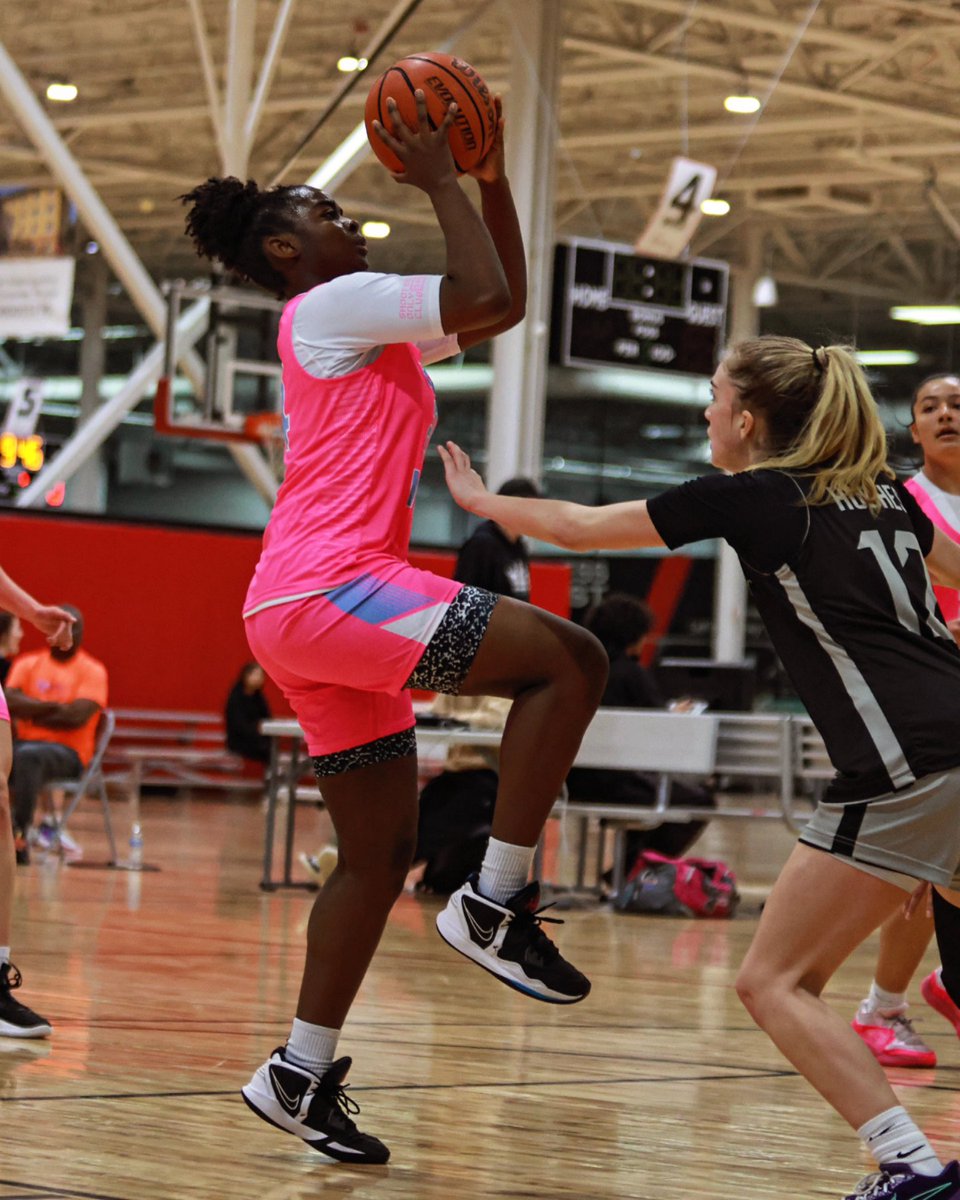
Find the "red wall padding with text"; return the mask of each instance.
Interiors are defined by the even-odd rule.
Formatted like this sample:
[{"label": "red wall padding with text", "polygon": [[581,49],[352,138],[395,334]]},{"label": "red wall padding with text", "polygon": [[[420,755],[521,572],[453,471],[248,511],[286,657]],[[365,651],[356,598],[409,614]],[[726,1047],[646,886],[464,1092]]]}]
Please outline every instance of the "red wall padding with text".
[{"label": "red wall padding with text", "polygon": [[[71,602],[85,614],[85,647],[108,666],[112,707],[220,711],[242,664],[250,658],[239,610],[259,553],[260,535],[201,531],[60,516],[30,516],[7,512],[0,520],[0,566],[43,603]],[[570,568],[563,564],[536,564],[532,568],[533,602],[562,615],[569,615]],[[415,552],[410,556],[415,565],[450,577],[455,556],[440,552]],[[289,711],[273,685],[267,690],[275,713]],[[26,626],[25,650],[43,644],[39,634]]]}]

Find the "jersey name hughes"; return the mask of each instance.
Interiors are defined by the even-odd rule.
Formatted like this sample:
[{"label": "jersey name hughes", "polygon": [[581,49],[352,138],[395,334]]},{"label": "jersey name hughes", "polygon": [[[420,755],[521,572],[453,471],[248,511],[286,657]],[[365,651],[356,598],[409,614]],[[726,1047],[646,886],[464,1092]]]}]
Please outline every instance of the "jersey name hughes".
[{"label": "jersey name hughes", "polygon": [[[884,508],[905,512],[906,510],[894,487],[890,484],[878,482],[877,489],[881,505]],[[834,496],[834,503],[840,511],[864,510],[869,507],[868,503],[862,496]]]}]

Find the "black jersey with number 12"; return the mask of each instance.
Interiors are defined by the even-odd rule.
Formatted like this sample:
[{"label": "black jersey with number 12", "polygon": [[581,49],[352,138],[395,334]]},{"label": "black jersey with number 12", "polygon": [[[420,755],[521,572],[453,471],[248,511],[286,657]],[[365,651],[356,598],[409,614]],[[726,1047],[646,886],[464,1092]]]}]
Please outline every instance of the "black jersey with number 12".
[{"label": "black jersey with number 12", "polygon": [[840,498],[818,506],[805,504],[806,478],[770,469],[704,477],[673,488],[648,502],[650,518],[670,549],[707,538],[724,538],[738,554],[754,600],[787,673],[822,736],[837,773],[825,797],[833,801],[867,799],[911,785],[917,778],[960,765],[960,653],[938,610],[924,563],[933,541],[933,525],[900,482],[879,481],[881,508],[875,515],[861,498]]}]

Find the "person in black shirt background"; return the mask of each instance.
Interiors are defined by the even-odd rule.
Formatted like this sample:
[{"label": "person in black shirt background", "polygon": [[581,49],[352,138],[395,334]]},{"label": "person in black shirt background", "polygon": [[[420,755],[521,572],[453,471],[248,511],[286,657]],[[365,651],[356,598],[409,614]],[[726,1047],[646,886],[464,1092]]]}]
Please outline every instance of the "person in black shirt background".
[{"label": "person in black shirt background", "polygon": [[[450,489],[460,506],[523,533],[575,550],[669,547],[722,536],[736,551],[773,644],[819,732],[837,771],[767,900],[757,931],[736,981],[741,1001],[790,1062],[858,1133],[879,1168],[845,1200],[959,1200],[960,1163],[943,1164],[899,1101],[876,1060],[845,1019],[821,1000],[822,989],[850,954],[901,905],[922,903],[930,885],[945,991],[956,1006],[960,996],[960,653],[936,605],[931,582],[960,589],[960,547],[933,524],[887,464],[886,434],[875,403],[851,347],[811,347],[796,339],[772,335],[736,342],[714,374],[706,416],[712,461],[726,473],[687,482],[652,499],[593,508],[565,502],[492,496],[455,443],[440,449]],[[789,1184],[777,1179],[775,1194],[790,1192]]]},{"label": "person in black shirt background", "polygon": [[[519,534],[494,521],[484,521],[460,548],[454,572],[454,580],[523,601],[530,601],[530,581],[529,558],[526,546]],[[504,482],[497,495],[533,498],[541,496],[539,490],[531,480],[521,477],[517,477]]]},{"label": "person in black shirt background", "polygon": [[267,764],[270,757],[270,739],[259,731],[260,721],[270,718],[271,710],[263,690],[265,675],[258,663],[251,661],[244,665],[228,696],[225,707],[226,742],[228,750],[246,759]]},{"label": "person in black shirt background", "polygon": [[[652,613],[644,602],[629,594],[613,593],[588,611],[583,623],[603,645],[610,660],[610,671],[600,707],[663,709],[664,701],[654,675],[639,662],[642,644],[653,623]],[[573,768],[567,777],[568,790],[572,799],[652,807],[657,799],[656,779],[640,772],[589,768]],[[628,875],[642,850],[650,850],[673,859],[684,855],[706,827],[706,821],[687,822],[665,822],[651,830],[628,830],[625,865]],[[671,803],[684,808],[710,808],[715,806],[714,797],[704,788],[675,781],[671,789]]]}]

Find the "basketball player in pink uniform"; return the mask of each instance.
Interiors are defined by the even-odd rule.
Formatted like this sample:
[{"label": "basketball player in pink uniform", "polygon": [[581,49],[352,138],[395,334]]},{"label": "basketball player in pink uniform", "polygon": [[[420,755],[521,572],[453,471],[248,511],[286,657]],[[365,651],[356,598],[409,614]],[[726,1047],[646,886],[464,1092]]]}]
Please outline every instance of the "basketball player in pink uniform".
[{"label": "basketball player in pink uniform", "polygon": [[338,1035],[411,864],[417,829],[417,761],[410,688],[514,699],[503,739],[495,823],[481,872],[451,897],[437,924],[446,942],[520,992],[557,1004],[583,1000],[590,984],[545,935],[538,916],[539,885],[528,882],[534,847],[605,685],[606,655],[589,633],[542,610],[412,568],[407,559],[414,504],[425,452],[436,423],[435,397],[424,367],[515,325],[525,312],[526,276],[522,239],[504,167],[502,114],[494,147],[471,173],[480,185],[481,216],[457,180],[448,142],[455,107],[434,131],[418,92],[418,129],[406,128],[391,101],[392,130],[376,129],[405,166],[397,181],[422,189],[432,203],[446,246],[446,274],[403,276],[369,273],[360,228],[326,194],[304,185],[266,190],[233,178],[209,180],[190,193],[187,227],[199,251],[289,301],[281,317],[278,346],[283,366],[285,474],[243,609],[252,653],[287,696],[304,730],[320,787],[337,833],[339,863],[315,902],[308,928],[306,961],[297,1012],[288,1041],[254,1075],[242,1096],[258,1115],[337,1160],[384,1163],[390,1152],[380,1140],[357,1129],[342,1085],[351,1059],[335,1059]]},{"label": "basketball player in pink uniform", "polygon": [[[933,920],[922,903],[908,916],[898,911],[881,926],[879,952],[874,980],[855,1017],[853,1026],[883,1066],[926,1068],[936,1066],[936,1053],[917,1033],[908,1014],[907,989],[922,960],[934,931]],[[937,374],[924,379],[913,394],[911,436],[923,454],[922,469],[905,484],[931,522],[954,541],[960,543],[960,378],[952,374]],[[938,968],[921,982],[922,997],[960,1033],[960,1010],[942,984],[942,968]],[[960,591],[935,585],[936,598],[942,614],[955,639],[960,640]]]},{"label": "basketball player in pink uniform", "polygon": [[[0,1037],[41,1038],[51,1034],[50,1023],[14,998],[11,993],[21,986],[21,974],[10,961],[13,899],[16,862],[8,781],[12,763],[12,740],[10,714],[5,697],[0,688]],[[30,622],[45,635],[51,646],[66,650],[72,645],[73,616],[62,608],[40,605],[0,568],[0,608]]]}]

